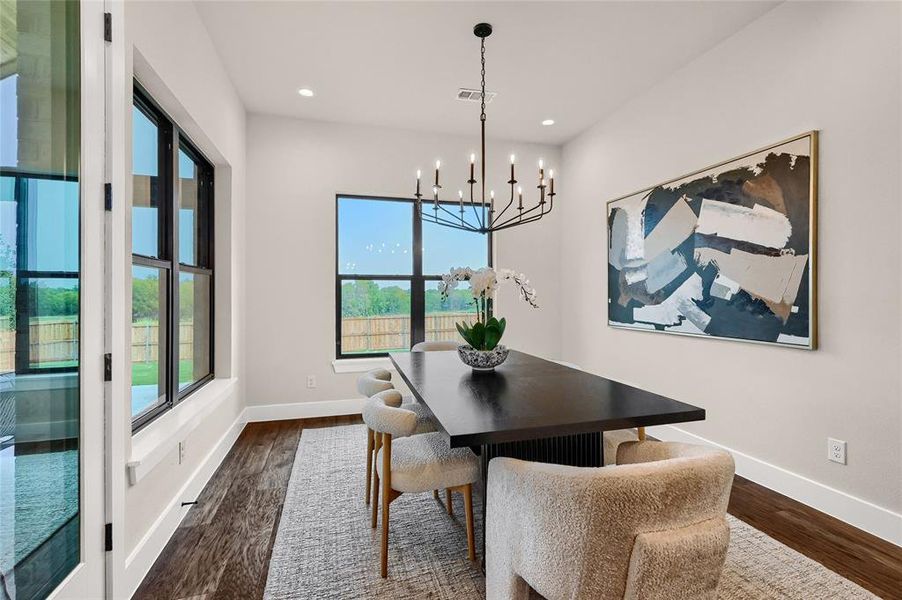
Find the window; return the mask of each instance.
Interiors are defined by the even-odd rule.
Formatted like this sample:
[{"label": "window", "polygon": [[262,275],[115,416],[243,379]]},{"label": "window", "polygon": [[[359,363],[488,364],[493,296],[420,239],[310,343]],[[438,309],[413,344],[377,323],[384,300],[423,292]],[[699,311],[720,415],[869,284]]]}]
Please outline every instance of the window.
[{"label": "window", "polygon": [[491,264],[491,239],[489,235],[451,229],[422,221],[413,200],[344,196],[336,198],[337,235],[336,242],[336,357],[341,358],[383,356],[392,351],[404,351],[421,341],[451,340],[460,341],[455,322],[476,320],[475,308],[465,289],[456,290],[444,302],[437,289],[442,275],[454,267],[466,266],[480,268]]},{"label": "window", "polygon": [[[82,459],[80,374],[81,234],[81,83],[80,5],[76,3],[3,0],[0,4],[0,64],[0,304],[0,597],[10,599],[45,598],[83,561],[80,492]],[[100,299],[86,296],[88,304]]]},{"label": "window", "polygon": [[213,167],[194,147],[174,122],[154,104],[136,83],[133,111],[132,280],[132,319],[131,342],[132,381],[131,408],[133,429],[137,430],[173,406],[212,378],[213,319]]}]

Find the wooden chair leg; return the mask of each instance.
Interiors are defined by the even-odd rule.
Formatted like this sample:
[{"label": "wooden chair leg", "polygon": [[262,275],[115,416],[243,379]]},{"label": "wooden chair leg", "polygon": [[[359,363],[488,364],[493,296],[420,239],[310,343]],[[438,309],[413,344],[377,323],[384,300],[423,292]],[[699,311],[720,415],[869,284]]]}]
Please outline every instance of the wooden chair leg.
[{"label": "wooden chair leg", "polygon": [[466,517],[467,538],[468,546],[468,558],[471,562],[476,560],[473,510],[472,499],[472,484],[466,484],[463,491]]},{"label": "wooden chair leg", "polygon": [[366,452],[367,464],[366,468],[365,499],[366,504],[370,505],[371,485],[372,480],[373,462],[374,434],[371,429],[367,428],[367,448]]},{"label": "wooden chair leg", "polygon": [[438,494],[438,490],[433,490],[433,496],[435,500],[438,500],[439,498]]},{"label": "wooden chair leg", "polygon": [[646,432],[645,427],[638,427],[637,430],[637,436],[639,441],[645,441],[646,439]]},{"label": "wooden chair leg", "polygon": [[386,579],[387,575],[388,547],[389,523],[389,510],[391,499],[391,435],[383,433],[385,440],[383,451],[383,468],[382,521],[381,560],[381,577]]},{"label": "wooden chair leg", "polygon": [[450,488],[446,490],[446,507],[448,515],[453,516],[452,492]]},{"label": "wooden chair leg", "polygon": [[[374,530],[377,526],[379,491],[379,478],[378,473],[374,467],[372,475],[373,476],[372,497],[372,513],[371,526]],[[381,434],[378,432],[374,432],[374,462],[381,445]]]}]

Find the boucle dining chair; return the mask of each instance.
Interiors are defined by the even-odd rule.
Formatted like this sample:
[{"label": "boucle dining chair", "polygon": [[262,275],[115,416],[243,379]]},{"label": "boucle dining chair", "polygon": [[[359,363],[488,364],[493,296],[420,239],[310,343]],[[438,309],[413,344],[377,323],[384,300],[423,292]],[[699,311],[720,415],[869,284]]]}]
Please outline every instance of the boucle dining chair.
[{"label": "boucle dining chair", "polygon": [[[378,395],[383,396],[386,403],[392,406],[402,406],[403,398],[390,381],[391,373],[384,369],[375,369],[368,372],[358,378],[357,384],[358,392],[368,398]],[[365,492],[365,501],[368,505],[370,501],[374,457],[378,442],[376,433],[367,426],[366,459],[367,457]],[[416,433],[435,432],[436,428],[431,413],[425,405],[415,403],[406,407],[417,415]]]},{"label": "boucle dining chair", "polygon": [[469,560],[475,560],[475,542],[472,499],[472,484],[480,478],[479,460],[468,448],[451,448],[443,435],[437,432],[414,435],[417,424],[417,415],[404,407],[397,408],[388,405],[378,394],[366,402],[363,411],[363,418],[367,426],[380,434],[381,446],[376,452],[377,465],[373,490],[373,518],[372,527],[376,527],[380,482],[382,489],[382,528],[380,572],[382,577],[387,577],[387,566],[390,504],[404,493],[424,492],[441,488],[462,493],[464,497]]},{"label": "boucle dining chair", "polygon": [[[624,441],[632,441],[636,440],[643,441],[646,439],[646,432],[645,427],[639,427],[634,429],[611,431],[613,432],[605,432],[604,439],[606,455],[615,456],[617,446]],[[577,370],[583,370],[581,367],[573,363],[561,360],[553,360],[551,361],[563,366]]]},{"label": "boucle dining chair", "polygon": [[446,351],[451,351],[456,350],[461,343],[450,341],[423,341],[425,342],[420,342],[414,345],[411,350],[413,352]]},{"label": "boucle dining chair", "polygon": [[[453,341],[424,341],[416,344],[411,348],[411,352],[456,351],[461,343]],[[453,515],[453,510],[451,492],[446,489],[446,505],[449,515]],[[438,500],[438,491],[434,490],[434,497]],[[411,398],[411,402],[417,401]]]},{"label": "boucle dining chair", "polygon": [[714,599],[729,543],[730,530],[725,517],[734,473],[734,461],[729,453],[708,447],[666,442],[626,442],[618,448],[616,467],[584,468],[527,462],[506,458],[494,458],[489,465],[486,566],[488,600],[528,599],[530,587],[549,600],[562,598],[637,599]]}]

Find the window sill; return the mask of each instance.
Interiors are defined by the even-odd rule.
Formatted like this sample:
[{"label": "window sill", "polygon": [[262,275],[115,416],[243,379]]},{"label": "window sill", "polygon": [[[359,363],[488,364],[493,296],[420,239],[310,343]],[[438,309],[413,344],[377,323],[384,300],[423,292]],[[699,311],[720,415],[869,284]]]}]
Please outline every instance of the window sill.
[{"label": "window sill", "polygon": [[195,392],[188,398],[146,426],[133,436],[132,443],[131,457],[127,464],[129,485],[135,485],[165,458],[193,430],[228,397],[236,390],[237,378],[227,379],[214,379]]},{"label": "window sill", "polygon": [[388,357],[377,357],[373,358],[365,358],[337,359],[332,361],[333,371],[338,374],[345,373],[359,373],[368,371],[373,369],[382,368],[394,371],[396,369]]}]

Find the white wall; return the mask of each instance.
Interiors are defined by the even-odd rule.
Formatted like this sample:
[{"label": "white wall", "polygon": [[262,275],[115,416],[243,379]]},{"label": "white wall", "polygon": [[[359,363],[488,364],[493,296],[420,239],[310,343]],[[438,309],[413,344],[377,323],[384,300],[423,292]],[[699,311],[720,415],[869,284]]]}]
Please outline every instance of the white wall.
[{"label": "white wall", "polygon": [[[124,213],[113,212],[113,261],[125,261],[113,268],[113,318],[114,356],[127,356],[130,315],[130,252],[131,120],[132,76],[137,77],[153,97],[215,165],[215,366],[216,381],[195,392],[190,398],[132,437],[129,413],[129,378],[128,369],[114,359],[113,419],[115,431],[111,437],[112,517],[114,524],[113,592],[116,597],[130,595],[188,508],[180,506],[181,501],[194,500],[200,486],[238,431],[244,408],[243,375],[243,284],[245,165],[245,110],[225,71],[193,3],[138,1],[115,5],[111,83],[112,109],[111,155],[114,190],[124,190],[118,198],[126,204]],[[126,463],[142,458],[151,466],[133,486],[123,479]],[[179,462],[177,442],[185,441],[185,457]],[[190,412],[204,405],[207,413],[189,418]],[[181,432],[178,440],[170,439],[173,431]],[[116,269],[123,268],[120,284]]]},{"label": "white wall", "polygon": [[[900,187],[900,5],[895,3],[795,3],[783,4],[637,98],[563,148],[564,163],[562,260],[564,356],[597,372],[707,409],[707,421],[680,428],[860,499],[897,513],[902,511],[902,424],[900,420]],[[733,342],[610,329],[606,324],[605,201],[812,129],[820,129],[819,284],[820,349],[813,352]],[[827,436],[848,441],[847,467],[826,460]]]},{"label": "white wall", "polygon": [[[469,152],[478,150],[478,122],[474,112],[473,129],[469,136],[452,136],[254,115],[248,117],[248,174],[249,210],[247,216],[248,310],[252,323],[247,332],[248,405],[263,405],[356,398],[355,374],[335,375],[332,365],[335,354],[335,193],[398,197],[411,197],[416,169],[421,166],[425,176],[435,157],[443,160],[443,179],[453,194],[466,177]],[[509,320],[505,342],[513,347],[556,359],[560,345],[559,244],[559,208],[541,221],[496,235],[496,265],[524,271],[538,290],[542,307],[535,311],[517,299],[511,288],[501,293],[496,312]],[[556,168],[559,162],[557,148],[495,141],[489,141],[489,185],[501,193],[509,176],[507,155],[516,153],[522,173],[534,174],[539,156]],[[305,375],[316,375],[317,389],[306,389]]]}]

